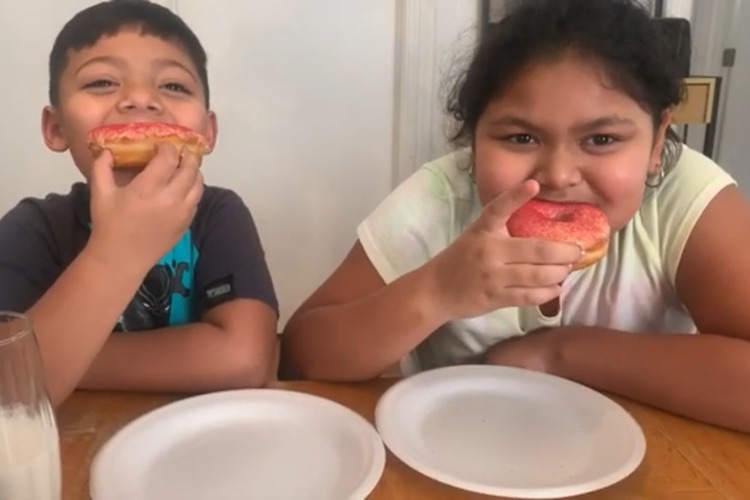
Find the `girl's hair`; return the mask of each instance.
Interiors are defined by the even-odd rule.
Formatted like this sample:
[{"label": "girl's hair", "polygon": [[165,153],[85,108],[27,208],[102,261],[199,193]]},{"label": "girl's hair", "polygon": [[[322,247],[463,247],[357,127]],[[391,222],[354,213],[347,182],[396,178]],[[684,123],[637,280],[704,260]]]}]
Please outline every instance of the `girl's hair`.
[{"label": "girl's hair", "polygon": [[[465,146],[473,143],[478,121],[490,102],[501,94],[519,73],[533,62],[560,57],[571,52],[598,62],[613,85],[631,97],[652,116],[655,127],[661,122],[663,112],[679,103],[683,94],[680,78],[666,48],[660,33],[650,15],[636,0],[526,0],[518,3],[501,21],[490,28],[479,45],[467,70],[456,82],[448,97],[448,112],[456,120],[457,130],[451,138],[456,145]],[[669,127],[662,164],[667,169],[678,159],[681,148],[679,136]]]}]

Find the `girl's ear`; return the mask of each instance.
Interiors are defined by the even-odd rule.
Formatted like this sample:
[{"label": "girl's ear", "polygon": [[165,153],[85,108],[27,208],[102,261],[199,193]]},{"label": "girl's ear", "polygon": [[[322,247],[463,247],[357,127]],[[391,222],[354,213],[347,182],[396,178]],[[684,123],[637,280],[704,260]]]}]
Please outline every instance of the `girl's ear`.
[{"label": "girl's ear", "polygon": [[656,130],[654,144],[649,166],[649,174],[656,174],[661,167],[661,163],[664,150],[667,133],[672,123],[672,116],[671,111],[667,110],[662,113],[660,122]]}]

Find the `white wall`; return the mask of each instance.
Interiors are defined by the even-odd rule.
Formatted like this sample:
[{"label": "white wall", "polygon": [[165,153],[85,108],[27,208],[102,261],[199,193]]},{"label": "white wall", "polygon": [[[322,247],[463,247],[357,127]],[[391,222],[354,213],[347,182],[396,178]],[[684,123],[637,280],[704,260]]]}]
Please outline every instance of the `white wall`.
[{"label": "white wall", "polygon": [[[446,147],[442,130],[441,73],[456,50],[454,42],[470,43],[477,10],[476,1],[460,0],[160,0],[161,4],[174,8],[199,35],[208,53],[213,106],[220,118],[219,147],[204,163],[207,182],[234,188],[250,206],[260,230],[282,308],[282,327],[291,312],[335,267],[354,242],[356,226],[395,184]],[[47,93],[47,57],[56,33],[73,13],[96,2],[89,0],[0,1],[0,42],[5,49],[4,74],[0,84],[5,119],[0,122],[0,147],[5,165],[0,172],[0,214],[13,206],[22,196],[64,191],[80,177],[66,155],[48,153],[41,140],[39,118]],[[413,57],[404,59],[404,50],[410,54],[429,53],[432,59],[417,66]],[[407,10],[409,18],[424,30],[402,30]],[[399,101],[397,121],[394,102],[400,97],[417,94],[425,97]],[[407,138],[400,141],[397,155],[394,137]]]},{"label": "white wall", "polygon": [[[56,35],[66,20],[79,10],[91,4],[90,0],[26,1],[0,1],[0,43],[3,48],[3,73],[0,79],[0,98],[2,102],[3,118],[0,122],[0,147],[2,163],[0,167],[0,214],[15,205],[21,196],[28,195],[40,196],[52,191],[64,190],[80,177],[66,156],[54,154],[47,151],[42,141],[40,123],[42,106],[47,103],[47,59]],[[46,14],[42,16],[37,14],[41,7]]]},{"label": "white wall", "polygon": [[192,26],[208,49],[215,107],[222,123],[219,146],[206,169],[207,181],[234,188],[250,206],[257,219],[285,317],[332,271],[355,240],[355,226],[391,188],[395,46],[395,1],[303,0],[236,0],[177,1],[178,13]]}]

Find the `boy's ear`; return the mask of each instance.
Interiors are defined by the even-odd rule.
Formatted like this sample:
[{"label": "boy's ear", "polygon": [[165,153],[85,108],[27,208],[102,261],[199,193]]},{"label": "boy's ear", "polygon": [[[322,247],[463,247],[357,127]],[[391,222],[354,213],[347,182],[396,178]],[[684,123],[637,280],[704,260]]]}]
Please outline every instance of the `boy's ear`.
[{"label": "boy's ear", "polygon": [[209,149],[209,153],[214,150],[218,134],[218,121],[215,112],[209,110],[207,116],[205,135],[208,141]]},{"label": "boy's ear", "polygon": [[43,107],[41,125],[43,138],[46,145],[51,151],[58,152],[65,152],[68,148],[68,143],[62,132],[59,114],[59,110],[52,106],[48,106]]}]

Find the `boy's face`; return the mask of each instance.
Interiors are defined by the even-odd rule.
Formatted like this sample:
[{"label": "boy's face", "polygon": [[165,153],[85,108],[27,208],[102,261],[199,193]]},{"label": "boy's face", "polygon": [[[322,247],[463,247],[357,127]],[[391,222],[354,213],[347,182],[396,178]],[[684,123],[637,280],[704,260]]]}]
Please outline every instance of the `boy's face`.
[{"label": "boy's face", "polygon": [[87,137],[90,130],[100,125],[139,122],[160,122],[180,125],[204,134],[208,138],[210,149],[214,147],[217,131],[215,115],[206,108],[204,91],[195,67],[186,53],[173,43],[152,36],[142,35],[136,30],[124,30],[114,36],[102,38],[93,46],[68,54],[68,64],[60,79],[60,99],[57,106],[46,106],[43,112],[42,129],[46,145],[52,150],[58,152],[70,151],[76,165],[88,180],[93,158],[88,148]]}]

